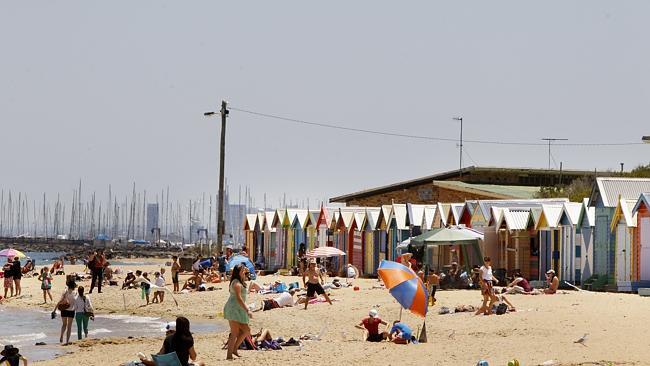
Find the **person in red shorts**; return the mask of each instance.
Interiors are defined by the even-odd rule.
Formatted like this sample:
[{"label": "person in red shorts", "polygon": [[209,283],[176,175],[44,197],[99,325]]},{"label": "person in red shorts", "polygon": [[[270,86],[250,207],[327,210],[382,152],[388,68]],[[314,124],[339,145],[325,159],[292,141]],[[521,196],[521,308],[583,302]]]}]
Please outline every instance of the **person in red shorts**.
[{"label": "person in red shorts", "polygon": [[359,329],[365,329],[368,331],[368,335],[365,341],[374,342],[380,342],[388,338],[388,333],[384,331],[385,332],[379,332],[379,325],[387,325],[387,323],[380,318],[376,309],[372,309],[369,311],[369,315],[366,319],[365,317],[358,325],[354,326]]}]

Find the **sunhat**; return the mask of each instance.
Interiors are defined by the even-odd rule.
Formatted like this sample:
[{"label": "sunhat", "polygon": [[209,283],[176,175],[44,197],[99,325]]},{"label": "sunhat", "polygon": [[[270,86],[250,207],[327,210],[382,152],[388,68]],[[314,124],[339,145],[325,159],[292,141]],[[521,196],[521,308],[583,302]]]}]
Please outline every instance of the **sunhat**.
[{"label": "sunhat", "polygon": [[378,315],[378,311],[374,308],[369,311],[369,316],[372,318],[376,318]]},{"label": "sunhat", "polygon": [[546,274],[555,274],[555,271],[552,269],[551,269],[547,271]]},{"label": "sunhat", "polygon": [[5,356],[10,356],[15,355],[19,353],[19,349],[14,347],[13,345],[5,345],[4,349],[1,352],[0,350],[0,355]]}]

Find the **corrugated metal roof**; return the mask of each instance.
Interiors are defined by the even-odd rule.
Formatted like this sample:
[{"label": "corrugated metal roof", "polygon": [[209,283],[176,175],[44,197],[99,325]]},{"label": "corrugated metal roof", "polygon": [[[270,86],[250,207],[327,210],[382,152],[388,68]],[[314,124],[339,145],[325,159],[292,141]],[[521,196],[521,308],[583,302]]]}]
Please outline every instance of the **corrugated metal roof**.
[{"label": "corrugated metal roof", "polygon": [[445,203],[438,203],[438,212],[440,216],[440,220],[441,220],[443,226],[446,226],[448,221],[449,213],[451,210],[451,204]]},{"label": "corrugated metal roof", "polygon": [[548,228],[557,228],[563,211],[563,205],[558,205],[542,204],[542,210],[543,216],[546,222],[545,222]]},{"label": "corrugated metal roof", "polygon": [[349,229],[351,225],[354,218],[354,212],[350,211],[340,211],[340,215],[338,221],[340,224],[341,222],[344,227],[344,228]]},{"label": "corrugated metal roof", "polygon": [[264,229],[274,230],[272,228],[272,226],[275,214],[275,211],[269,211],[265,212],[265,220]]},{"label": "corrugated metal roof", "polygon": [[530,217],[530,209],[515,209],[511,210],[508,208],[504,208],[501,212],[501,217],[496,225],[497,231],[505,220],[506,229],[510,231],[517,230],[527,230],[528,224]]},{"label": "corrugated metal roof", "polygon": [[438,186],[443,188],[468,192],[499,199],[531,199],[536,197],[536,195],[539,191],[539,187],[501,185],[479,184],[473,184],[457,181],[433,181],[434,186]]},{"label": "corrugated metal roof", "polygon": [[498,207],[491,207],[491,210],[490,221],[488,221],[488,226],[493,225],[502,220],[503,216],[503,210],[506,208]]},{"label": "corrugated metal roof", "polygon": [[406,225],[407,219],[406,221],[407,217],[406,205],[404,204],[393,204],[393,209],[392,207],[393,214],[395,218],[397,226],[397,229],[402,230],[406,230],[410,228]]},{"label": "corrugated metal roof", "polygon": [[[637,200],[642,193],[646,192],[650,192],[650,178],[597,178],[597,187],[605,207],[616,207],[619,198]],[[595,202],[589,203],[593,206]]]},{"label": "corrugated metal roof", "polygon": [[358,211],[354,213],[354,220],[356,224],[357,230],[363,230],[363,225],[365,224],[366,216],[366,210],[361,210],[363,211]]},{"label": "corrugated metal roof", "polygon": [[381,208],[383,221],[385,222],[381,223],[387,227],[389,226],[389,221],[391,217],[393,208],[392,209],[392,205],[382,205]]},{"label": "corrugated metal roof", "polygon": [[566,215],[568,218],[570,223],[574,226],[578,225],[580,214],[583,204],[575,202],[565,202],[564,204],[563,211],[562,215]]},{"label": "corrugated metal roof", "polygon": [[412,204],[408,203],[407,206],[407,210],[409,221],[409,225],[418,227],[422,225],[423,221],[424,211],[425,205],[417,204]]},{"label": "corrugated metal roof", "polygon": [[621,199],[620,202],[623,215],[627,226],[630,227],[637,227],[637,217],[636,212],[633,213],[632,211],[637,201],[638,200],[629,200]]},{"label": "corrugated metal roof", "polygon": [[255,214],[246,214],[245,219],[245,225],[248,229],[249,230],[254,230],[256,225],[257,219],[257,215]]},{"label": "corrugated metal roof", "polygon": [[633,212],[635,215],[642,203],[648,208],[650,208],[650,193],[643,193],[642,195],[641,193],[633,208]]},{"label": "corrugated metal roof", "polygon": [[379,208],[367,208],[366,211],[366,219],[368,223],[369,226],[373,229],[377,229],[378,225],[378,220],[380,215],[381,209]]},{"label": "corrugated metal roof", "polygon": [[438,206],[431,205],[429,206],[425,206],[424,210],[423,221],[423,225],[422,223],[423,228],[427,229],[431,229],[433,226],[435,218],[437,207]]},{"label": "corrugated metal roof", "polygon": [[[501,207],[503,208],[508,207],[512,209],[515,208],[520,208],[541,207],[542,204],[554,204],[561,205],[569,201],[568,198],[552,198],[548,199],[527,199],[505,200],[479,200],[479,208],[481,211],[486,222],[491,222],[491,207]],[[497,220],[493,220],[494,223]]]},{"label": "corrugated metal roof", "polygon": [[464,203],[452,203],[450,204],[451,210],[451,212],[453,219],[455,225],[458,225],[460,220],[463,209],[465,205]]}]

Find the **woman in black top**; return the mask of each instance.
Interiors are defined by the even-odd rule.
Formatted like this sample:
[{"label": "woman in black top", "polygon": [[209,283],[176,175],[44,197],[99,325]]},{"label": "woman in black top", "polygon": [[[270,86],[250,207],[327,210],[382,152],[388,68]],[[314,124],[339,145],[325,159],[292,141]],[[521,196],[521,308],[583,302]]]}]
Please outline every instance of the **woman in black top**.
[{"label": "woman in black top", "polygon": [[17,296],[21,295],[21,289],[22,267],[20,261],[18,257],[15,257],[14,260],[12,268],[13,272],[14,285],[15,289],[15,295]]},{"label": "woman in black top", "polygon": [[[176,352],[182,366],[204,366],[204,362],[196,362],[197,355],[194,349],[194,344],[193,337],[190,331],[190,323],[188,319],[184,317],[178,317],[176,320],[176,331],[165,338],[163,345],[158,354],[166,354]],[[155,366],[154,361],[142,360],[143,363],[148,366]],[[189,362],[191,359],[192,363]]]}]

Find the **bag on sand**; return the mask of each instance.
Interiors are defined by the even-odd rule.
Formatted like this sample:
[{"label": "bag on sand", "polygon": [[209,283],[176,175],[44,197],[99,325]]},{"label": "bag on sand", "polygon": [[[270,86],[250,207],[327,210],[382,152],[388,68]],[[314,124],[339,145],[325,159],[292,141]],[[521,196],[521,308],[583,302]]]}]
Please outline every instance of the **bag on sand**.
[{"label": "bag on sand", "polygon": [[508,308],[508,306],[504,303],[499,303],[496,308],[496,312],[494,312],[498,315],[502,315],[506,313]]}]

